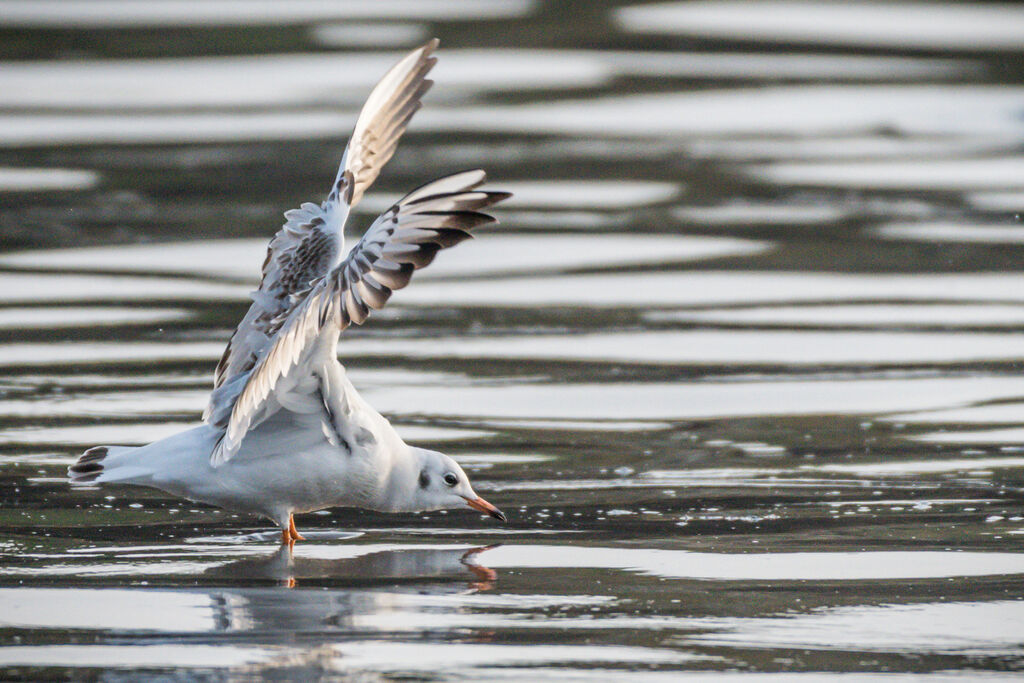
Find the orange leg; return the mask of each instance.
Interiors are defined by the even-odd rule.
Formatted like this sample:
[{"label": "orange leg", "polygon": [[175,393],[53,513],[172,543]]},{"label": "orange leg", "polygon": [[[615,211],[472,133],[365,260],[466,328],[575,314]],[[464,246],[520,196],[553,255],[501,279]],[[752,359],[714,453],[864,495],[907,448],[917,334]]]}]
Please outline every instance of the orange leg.
[{"label": "orange leg", "polygon": [[282,537],[281,541],[282,545],[293,545],[294,541],[291,537],[289,528],[282,530]]},{"label": "orange leg", "polygon": [[289,521],[289,528],[287,532],[286,532],[290,537],[291,542],[293,543],[298,540],[305,540],[304,537],[299,534],[295,526],[294,517],[290,514]]}]

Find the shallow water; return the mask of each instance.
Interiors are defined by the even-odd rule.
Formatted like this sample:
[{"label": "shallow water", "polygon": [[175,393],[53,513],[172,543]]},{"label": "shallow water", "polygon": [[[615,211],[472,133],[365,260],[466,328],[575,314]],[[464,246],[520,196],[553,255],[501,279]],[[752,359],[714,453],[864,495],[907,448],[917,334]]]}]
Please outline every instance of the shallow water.
[{"label": "shallow water", "polygon": [[[1003,680],[1024,670],[1024,239],[1017,212],[1024,210],[1024,10],[1012,4],[851,3],[822,7],[790,2],[546,3],[383,0],[373,3],[160,0],[117,7],[103,0],[56,4],[10,0],[0,16],[0,463],[0,670],[3,678],[304,678],[452,680],[669,680],[712,675],[721,680],[846,677]],[[63,473],[79,452],[96,443],[140,444],[178,432],[198,420],[218,355],[245,306],[267,243],[285,209],[321,198],[366,91],[397,54],[435,34],[443,40],[435,86],[398,152],[352,222],[353,235],[401,192],[441,173],[479,165],[517,196],[497,211],[503,225],[442,256],[364,327],[347,331],[338,352],[353,380],[409,441],[451,453],[511,520],[503,526],[465,510],[394,516],[342,508],[298,517],[307,540],[288,553],[266,523],[137,488],[69,489]]]}]

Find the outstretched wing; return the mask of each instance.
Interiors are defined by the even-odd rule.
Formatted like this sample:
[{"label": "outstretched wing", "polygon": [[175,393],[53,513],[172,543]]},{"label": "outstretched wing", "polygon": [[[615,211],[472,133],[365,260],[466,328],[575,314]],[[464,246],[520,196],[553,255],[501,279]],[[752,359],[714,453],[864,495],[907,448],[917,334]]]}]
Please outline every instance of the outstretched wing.
[{"label": "outstretched wing", "polygon": [[438,60],[431,55],[440,42],[435,38],[411,53],[393,67],[375,87],[364,105],[345,153],[329,199],[341,198],[348,206],[355,206],[392,156],[411,119],[421,106],[421,99],[434,83],[425,77]]},{"label": "outstretched wing", "polygon": [[371,310],[382,308],[394,290],[407,286],[415,270],[427,266],[440,249],[452,246],[470,237],[470,230],[496,219],[479,211],[508,197],[510,193],[475,190],[486,178],[482,170],[472,170],[441,178],[414,190],[378,217],[342,263],[311,285],[307,292],[292,297],[293,307],[275,321],[274,340],[267,353],[255,364],[226,419],[225,434],[211,456],[211,463],[216,466],[225,462],[234,455],[247,432],[277,409],[276,393],[283,381],[286,385],[302,379],[304,373],[299,368],[310,361],[319,345],[326,344],[333,355],[338,334],[351,323],[363,324]]},{"label": "outstretched wing", "polygon": [[309,202],[285,214],[287,221],[269,244],[259,289],[252,293],[253,303],[233,334],[216,369],[214,387],[204,418],[209,422],[213,415],[233,402],[235,392],[224,388],[233,379],[249,371],[272,342],[274,320],[291,309],[290,296],[307,289],[311,282],[321,277],[338,264],[343,249],[343,228],[348,215],[392,155],[411,118],[421,105],[421,99],[433,82],[425,78],[437,60],[430,55],[439,43],[434,39],[406,56],[387,72],[371,93],[359,116],[327,200],[319,206]]}]

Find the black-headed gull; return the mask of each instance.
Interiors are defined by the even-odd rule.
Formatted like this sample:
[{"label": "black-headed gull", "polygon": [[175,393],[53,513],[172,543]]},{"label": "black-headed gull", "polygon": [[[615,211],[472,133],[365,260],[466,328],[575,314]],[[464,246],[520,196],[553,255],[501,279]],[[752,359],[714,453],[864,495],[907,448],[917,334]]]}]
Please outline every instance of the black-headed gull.
[{"label": "black-headed gull", "polygon": [[505,521],[503,513],[475,493],[465,473],[453,459],[439,452],[407,445],[388,421],[360,397],[336,357],[340,332],[351,323],[362,324],[372,310],[382,308],[394,290],[407,286],[415,270],[430,264],[438,251],[470,237],[470,230],[495,219],[479,211],[508,197],[508,193],[477,190],[486,178],[483,170],[471,170],[440,178],[412,191],[377,218],[356,245],[345,254],[343,229],[347,216],[386,164],[432,81],[425,78],[435,63],[436,38],[399,61],[372,91],[359,116],[327,200],[318,206],[309,202],[285,214],[286,223],[270,242],[259,289],[252,294],[253,303],[234,333],[216,370],[214,388],[200,426],[142,447],[98,446],[87,451],[68,470],[73,484],[122,483],[149,486],[196,501],[269,518],[282,529],[282,542],[300,540],[292,515],[340,505],[392,512],[410,512],[467,506]]}]

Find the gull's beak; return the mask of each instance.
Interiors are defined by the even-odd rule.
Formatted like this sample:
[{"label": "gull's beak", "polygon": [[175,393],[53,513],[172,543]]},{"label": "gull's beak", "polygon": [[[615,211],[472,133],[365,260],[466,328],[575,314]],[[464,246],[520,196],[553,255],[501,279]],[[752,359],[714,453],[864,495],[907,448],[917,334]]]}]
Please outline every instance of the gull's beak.
[{"label": "gull's beak", "polygon": [[473,509],[489,515],[494,518],[499,520],[502,522],[507,522],[506,515],[493,505],[483,499],[483,498],[478,497],[474,499],[467,499],[467,505]]}]

